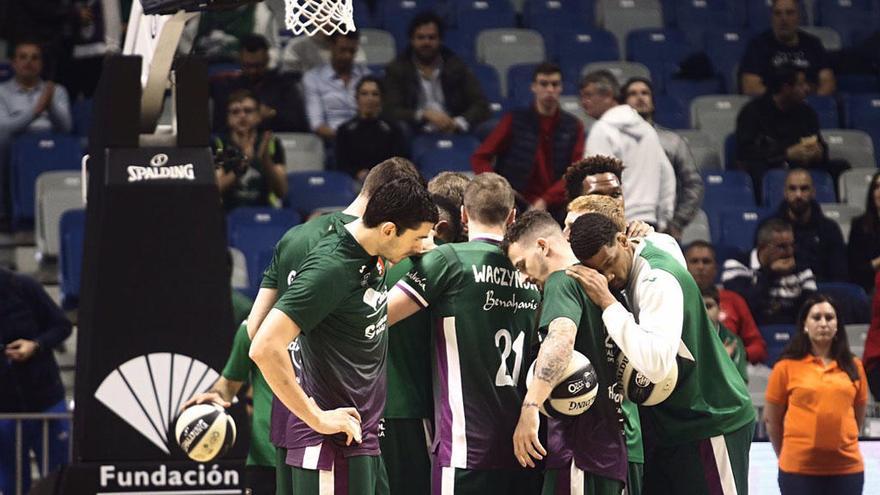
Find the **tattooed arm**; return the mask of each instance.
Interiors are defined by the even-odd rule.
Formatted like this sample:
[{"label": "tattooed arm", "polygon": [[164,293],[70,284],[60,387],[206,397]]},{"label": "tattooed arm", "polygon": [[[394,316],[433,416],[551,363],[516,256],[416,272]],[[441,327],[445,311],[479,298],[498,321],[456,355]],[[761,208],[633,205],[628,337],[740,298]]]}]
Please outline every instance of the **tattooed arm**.
[{"label": "tattooed arm", "polygon": [[539,421],[538,408],[549,396],[553,387],[561,378],[571,358],[577,331],[577,324],[569,318],[559,317],[550,322],[547,335],[542,344],[535,365],[535,376],[524,399],[519,420],[513,438],[515,456],[522,466],[535,467],[533,459],[541,459],[546,453],[538,438]]}]

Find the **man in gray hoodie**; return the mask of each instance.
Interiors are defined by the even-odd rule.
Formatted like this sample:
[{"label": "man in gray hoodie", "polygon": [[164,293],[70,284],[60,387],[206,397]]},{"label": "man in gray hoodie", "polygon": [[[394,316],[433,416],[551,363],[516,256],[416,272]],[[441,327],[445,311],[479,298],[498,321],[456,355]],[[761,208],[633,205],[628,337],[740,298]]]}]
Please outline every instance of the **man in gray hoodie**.
[{"label": "man in gray hoodie", "polygon": [[676,184],[674,170],[662,147],[656,130],[631,107],[618,103],[619,84],[614,75],[605,69],[585,75],[580,85],[581,104],[588,115],[597,119],[586,140],[585,157],[596,155],[612,156],[622,161],[625,166],[622,179],[626,208],[625,213],[627,219],[644,221],[665,232],[673,218],[676,196]]},{"label": "man in gray hoodie", "polygon": [[687,143],[679,134],[672,130],[659,125],[654,120],[655,108],[653,94],[653,86],[649,80],[639,77],[628,79],[622,88],[620,97],[622,101],[635,109],[641,117],[654,126],[664,150],[672,165],[676,181],[676,199],[673,217],[666,229],[669,234],[680,240],[682,231],[692,220],[698,211],[702,203],[704,192],[704,186],[694,158]]}]

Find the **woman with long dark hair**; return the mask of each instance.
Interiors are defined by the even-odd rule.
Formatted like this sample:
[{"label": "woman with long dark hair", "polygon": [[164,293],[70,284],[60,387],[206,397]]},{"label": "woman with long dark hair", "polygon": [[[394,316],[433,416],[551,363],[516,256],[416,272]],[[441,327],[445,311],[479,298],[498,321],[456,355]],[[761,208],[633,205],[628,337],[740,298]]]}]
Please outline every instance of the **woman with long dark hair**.
[{"label": "woman with long dark hair", "polygon": [[848,244],[849,274],[852,282],[861,286],[870,294],[872,289],[875,275],[880,269],[880,170],[873,175],[868,190],[864,214],[853,219]]},{"label": "woman with long dark hair", "polygon": [[858,436],[864,424],[868,387],[861,361],[850,350],[843,323],[838,320],[835,305],[829,297],[820,294],[809,298],[801,308],[794,335],[771,373],[766,393],[765,420],[769,437],[779,460],[779,483],[782,494],[808,495],[813,494],[844,495],[861,494],[864,481],[864,466],[858,445]]}]

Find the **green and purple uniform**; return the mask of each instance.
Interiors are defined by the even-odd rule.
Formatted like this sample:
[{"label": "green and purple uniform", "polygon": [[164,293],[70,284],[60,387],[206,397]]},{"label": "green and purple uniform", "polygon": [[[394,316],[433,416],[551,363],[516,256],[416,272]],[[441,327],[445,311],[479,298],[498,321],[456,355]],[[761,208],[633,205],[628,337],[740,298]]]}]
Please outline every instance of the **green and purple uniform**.
[{"label": "green and purple uniform", "polygon": [[433,371],[435,428],[433,494],[459,493],[502,494],[531,493],[540,484],[529,480],[539,473],[521,468],[513,455],[512,440],[524,394],[523,382],[528,366],[526,354],[536,336],[536,323],[540,294],[534,284],[526,283],[498,247],[500,237],[476,236],[470,242],[442,245],[413,262],[413,269],[396,285],[423,308],[429,308],[434,342]]},{"label": "green and purple uniform", "polygon": [[587,357],[594,366],[598,383],[598,392],[592,406],[581,415],[570,418],[548,418],[548,453],[543,495],[572,495],[578,493],[606,495],[619,495],[626,482],[628,466],[627,450],[623,429],[623,414],[620,407],[623,393],[614,372],[613,364],[615,349],[604,328],[601,311],[587,296],[577,282],[562,270],[551,274],[545,282],[540,327],[542,331],[548,331],[551,323],[558,318],[569,319],[577,325],[574,349]]},{"label": "green and purple uniform", "polygon": [[337,495],[370,495],[387,493],[387,483],[378,440],[380,421],[385,404],[386,384],[385,370],[387,347],[387,290],[383,261],[365,251],[343,224],[336,222],[332,230],[311,250],[275,307],[286,314],[300,329],[294,363],[302,389],[323,411],[352,406],[361,416],[362,442],[345,446],[345,435],[321,435],[292,414],[288,420],[286,434],[287,464],[294,467],[292,476],[294,492],[298,495],[333,493]]},{"label": "green and purple uniform", "polygon": [[[678,371],[677,384],[669,397],[658,405],[641,408],[645,425],[657,439],[646,453],[642,494],[669,493],[705,494],[724,493],[746,494],[748,487],[748,455],[755,419],[755,413],[745,383],[727,353],[713,324],[709,321],[700,291],[691,275],[679,261],[650,242],[646,241],[636,248],[626,292],[632,314],[620,304],[610,305],[602,315],[608,332],[635,365],[634,355],[648,365],[652,346],[675,346]],[[634,325],[643,325],[657,336],[650,345],[624,329],[635,329]],[[661,342],[672,324],[681,327],[679,340]]]},{"label": "green and purple uniform", "polygon": [[[276,289],[279,298],[283,294],[292,282],[305,259],[309,253],[321,239],[333,230],[335,223],[349,223],[357,218],[340,212],[334,212],[317,218],[289,229],[275,246],[270,264],[264,271],[261,288]],[[270,439],[275,446],[285,448],[284,434],[290,412],[273,396],[271,423],[271,430]]]}]

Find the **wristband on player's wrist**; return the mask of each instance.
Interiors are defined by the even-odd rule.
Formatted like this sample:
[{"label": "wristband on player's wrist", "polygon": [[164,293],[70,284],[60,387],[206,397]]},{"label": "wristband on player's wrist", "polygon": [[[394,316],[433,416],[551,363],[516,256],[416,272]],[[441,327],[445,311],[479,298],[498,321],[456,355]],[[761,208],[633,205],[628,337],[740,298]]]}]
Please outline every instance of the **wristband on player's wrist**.
[{"label": "wristband on player's wrist", "polygon": [[540,405],[536,402],[531,401],[530,401],[523,402],[522,407],[523,408],[527,408],[531,407],[538,408],[539,406]]}]

